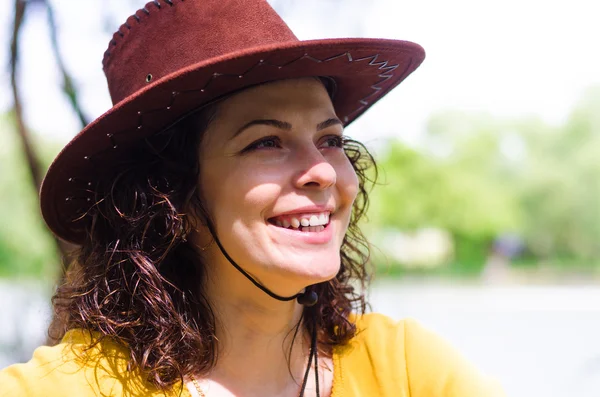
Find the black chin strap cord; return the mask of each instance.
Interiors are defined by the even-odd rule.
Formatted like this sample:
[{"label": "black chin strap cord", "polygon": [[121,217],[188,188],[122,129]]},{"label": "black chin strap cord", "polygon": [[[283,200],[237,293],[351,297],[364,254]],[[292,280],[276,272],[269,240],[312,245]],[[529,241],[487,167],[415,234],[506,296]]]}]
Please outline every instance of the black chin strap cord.
[{"label": "black chin strap cord", "polygon": [[[306,370],[304,376],[302,385],[300,390],[299,397],[303,397],[307,383],[312,363],[314,358],[315,384],[316,396],[320,397],[318,363],[318,351],[317,342],[316,323],[313,321],[313,325],[311,335],[311,346]],[[313,320],[315,316],[313,313]]]},{"label": "black chin strap cord", "polygon": [[[229,255],[222,245],[216,234],[215,229],[210,221],[206,223],[213,238],[220,250],[229,262],[243,275],[257,287],[274,299],[281,301],[290,301],[297,298],[298,303],[307,307],[314,306],[318,300],[318,295],[308,286],[305,291],[289,297],[284,297],[274,293],[261,284],[237,264]],[[303,397],[305,390],[312,363],[314,358],[315,385],[316,387],[316,396],[320,397],[319,383],[318,360],[317,332],[316,321],[316,312],[312,310],[313,314],[313,318],[311,334],[311,346],[306,370],[304,376],[300,392],[299,397]]]},{"label": "black chin strap cord", "polygon": [[296,299],[301,304],[307,307],[315,305],[318,300],[316,292],[309,288],[304,291],[289,297],[284,297],[276,294],[265,287],[256,280],[236,263],[229,255],[222,245],[216,234],[216,232],[211,221],[207,222],[207,226],[214,240],[221,251],[228,261],[243,275],[257,287],[274,299],[281,301],[290,301]]},{"label": "black chin strap cord", "polygon": [[304,372],[304,378],[302,381],[302,386],[300,389],[300,393],[297,397],[304,397],[304,391],[306,388],[306,384],[308,381],[308,376],[310,373],[310,368],[312,364],[314,358],[315,372],[315,391],[318,397],[320,397],[321,393],[319,386],[319,359],[318,354],[319,350],[317,344],[317,332],[316,313],[313,309],[312,313],[313,320],[311,336],[310,341],[310,352],[308,356],[308,362],[306,365],[306,372]]}]

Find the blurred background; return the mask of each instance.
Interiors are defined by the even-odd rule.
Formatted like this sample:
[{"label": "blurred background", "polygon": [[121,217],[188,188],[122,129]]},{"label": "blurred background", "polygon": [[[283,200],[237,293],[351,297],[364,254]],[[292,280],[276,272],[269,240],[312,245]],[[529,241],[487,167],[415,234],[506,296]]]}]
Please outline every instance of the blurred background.
[{"label": "blurred background", "polygon": [[[419,42],[427,51],[427,60],[407,81],[346,130],[349,135],[364,142],[375,154],[381,168],[380,182],[371,195],[370,219],[363,225],[376,248],[373,254],[376,271],[370,295],[373,309],[398,319],[412,316],[448,339],[484,371],[500,380],[509,396],[600,396],[600,95],[600,25],[596,21],[600,6],[590,0],[506,0],[500,3],[477,0],[418,0],[274,0],[270,1],[301,39],[350,36],[395,38]],[[62,274],[61,247],[46,230],[38,209],[37,188],[50,161],[79,129],[111,107],[101,66],[101,57],[114,31],[144,2],[136,0],[5,0],[0,16],[0,267],[0,367],[28,360],[35,346],[45,343],[52,291]]]}]

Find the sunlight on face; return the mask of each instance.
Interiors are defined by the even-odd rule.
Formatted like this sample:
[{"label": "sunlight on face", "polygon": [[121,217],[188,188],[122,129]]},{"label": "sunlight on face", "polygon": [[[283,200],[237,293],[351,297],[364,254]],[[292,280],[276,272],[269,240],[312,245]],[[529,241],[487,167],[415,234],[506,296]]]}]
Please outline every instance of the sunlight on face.
[{"label": "sunlight on face", "polygon": [[[238,264],[269,285],[283,282],[301,287],[333,278],[338,271],[340,263],[339,251],[349,223],[352,206],[358,190],[358,179],[342,148],[343,125],[337,118],[327,91],[319,80],[311,78],[279,81],[251,88],[232,96],[221,103],[200,147],[200,174],[199,189],[202,193],[205,204],[214,221],[218,236],[227,251]],[[217,247],[208,250],[208,261],[225,261]]]}]

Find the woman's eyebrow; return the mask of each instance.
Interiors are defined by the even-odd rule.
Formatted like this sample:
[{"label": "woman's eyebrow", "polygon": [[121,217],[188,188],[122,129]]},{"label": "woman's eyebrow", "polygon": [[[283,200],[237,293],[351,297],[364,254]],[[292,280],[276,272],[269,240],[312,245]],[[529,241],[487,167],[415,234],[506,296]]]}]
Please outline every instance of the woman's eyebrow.
[{"label": "woman's eyebrow", "polygon": [[[258,119],[250,121],[243,126],[235,133],[233,137],[237,136],[250,127],[256,125],[266,125],[275,127],[279,129],[288,131],[292,129],[292,124],[284,121],[273,119]],[[338,118],[330,118],[322,122],[317,125],[317,131],[322,130],[334,125],[344,125]]]},{"label": "woman's eyebrow", "polygon": [[329,118],[329,119],[322,122],[317,125],[317,131],[319,131],[327,128],[334,125],[338,125],[338,124],[343,126],[343,123],[336,117],[332,118]]},{"label": "woman's eyebrow", "polygon": [[274,119],[257,119],[249,122],[240,128],[234,135],[234,138],[240,134],[245,130],[252,126],[257,125],[266,125],[275,127],[279,129],[286,130],[291,130],[292,126],[290,123]]}]

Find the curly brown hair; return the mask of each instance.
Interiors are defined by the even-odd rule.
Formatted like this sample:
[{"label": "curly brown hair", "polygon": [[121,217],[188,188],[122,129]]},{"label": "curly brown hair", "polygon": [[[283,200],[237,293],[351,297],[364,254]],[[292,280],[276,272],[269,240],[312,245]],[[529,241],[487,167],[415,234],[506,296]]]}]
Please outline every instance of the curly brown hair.
[{"label": "curly brown hair", "polygon": [[[68,329],[77,328],[100,332],[100,339],[108,337],[128,347],[130,367],[141,370],[147,382],[165,390],[188,375],[205,373],[217,363],[217,350],[215,334],[216,318],[201,287],[205,276],[205,267],[199,255],[184,236],[195,228],[185,210],[191,208],[200,219],[208,216],[201,202],[197,184],[199,172],[198,148],[204,133],[215,115],[218,105],[212,105],[186,118],[128,151],[128,156],[118,161],[111,175],[98,182],[95,204],[87,211],[86,239],[76,253],[65,281],[57,290],[53,298],[55,318],[61,319],[49,331],[52,337],[60,339]],[[305,309],[302,325],[309,329],[316,325],[319,347],[328,355],[334,346],[346,343],[356,334],[356,328],[348,318],[352,310],[363,314],[367,306],[363,292],[369,281],[369,246],[358,225],[368,206],[368,192],[377,175],[374,158],[361,143],[346,138],[343,147],[359,179],[359,193],[353,207],[350,223],[341,248],[341,267],[334,279],[314,286],[319,298],[315,306]]]}]

